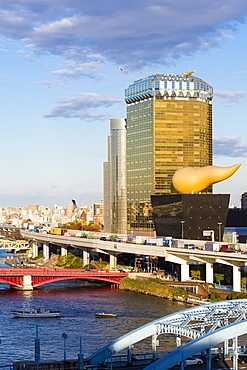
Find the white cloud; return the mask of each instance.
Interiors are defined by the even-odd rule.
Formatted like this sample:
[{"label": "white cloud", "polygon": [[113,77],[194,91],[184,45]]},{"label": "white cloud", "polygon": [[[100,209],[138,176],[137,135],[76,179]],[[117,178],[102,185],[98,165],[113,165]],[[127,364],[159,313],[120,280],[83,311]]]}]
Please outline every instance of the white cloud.
[{"label": "white cloud", "polygon": [[73,72],[67,69],[61,69],[63,70],[58,70],[51,72],[51,74],[56,75],[58,75],[64,77],[77,78],[76,74],[74,73],[76,72]]},{"label": "white cloud", "polygon": [[214,156],[238,157],[247,157],[247,144],[241,142],[241,138],[232,136],[233,137],[215,137],[213,141],[213,150]]},{"label": "white cloud", "polygon": [[[109,117],[109,113],[103,113],[104,108],[107,108],[117,103],[123,103],[122,99],[118,97],[107,95],[92,93],[80,93],[62,100],[58,101],[56,105],[51,108],[49,113],[44,115],[44,117],[49,118],[78,118],[86,120],[99,119]],[[96,112],[98,108],[100,108],[100,112]]]},{"label": "white cloud", "polygon": [[108,60],[128,68],[129,70],[138,69],[146,65],[158,63],[167,64],[185,55],[190,55],[202,49],[219,46],[236,31],[237,24],[245,20],[247,13],[247,2],[243,0],[236,2],[228,0],[217,0],[213,2],[193,0],[189,2],[169,0],[138,1],[122,0],[115,1],[87,0],[76,1],[66,0],[57,1],[53,0],[34,3],[27,0],[13,0],[7,3],[1,0],[2,6],[0,13],[0,35],[18,40],[24,40],[29,46],[40,52],[46,52],[63,56],[69,60],[85,63],[88,58],[91,64]]},{"label": "white cloud", "polygon": [[64,84],[58,83],[57,81],[49,80],[42,80],[40,81],[35,81],[33,82],[37,84],[41,84],[45,85],[45,87],[49,88],[53,86],[58,87],[64,87]]},{"label": "white cloud", "polygon": [[239,105],[244,104],[244,99],[246,95],[247,94],[243,91],[214,91],[214,97],[215,99],[219,99],[225,101],[225,104],[228,105]]}]

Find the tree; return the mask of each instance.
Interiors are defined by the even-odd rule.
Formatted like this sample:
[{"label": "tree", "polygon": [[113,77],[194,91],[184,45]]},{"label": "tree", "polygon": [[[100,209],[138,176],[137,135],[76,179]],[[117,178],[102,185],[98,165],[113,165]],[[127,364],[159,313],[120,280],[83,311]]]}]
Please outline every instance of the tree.
[{"label": "tree", "polygon": [[196,280],[200,280],[201,275],[201,271],[199,270],[191,270],[191,277]]},{"label": "tree", "polygon": [[242,277],[241,280],[241,287],[243,290],[247,290],[246,289],[247,278],[246,277]]},{"label": "tree", "polygon": [[215,273],[214,276],[214,278],[217,284],[220,285],[220,282],[225,279],[223,278],[225,277],[224,274],[219,273]]}]

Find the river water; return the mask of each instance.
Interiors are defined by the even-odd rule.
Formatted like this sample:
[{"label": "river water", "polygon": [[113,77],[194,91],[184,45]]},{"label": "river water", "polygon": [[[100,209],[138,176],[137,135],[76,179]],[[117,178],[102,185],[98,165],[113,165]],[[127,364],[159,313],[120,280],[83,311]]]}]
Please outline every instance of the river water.
[{"label": "river water", "polygon": [[[5,284],[0,283],[0,365],[10,365],[15,361],[34,360],[34,343],[37,324],[41,347],[41,361],[62,360],[64,355],[64,341],[62,334],[67,333],[66,348],[66,359],[76,359],[80,348],[80,337],[82,341],[82,351],[85,358],[105,345],[132,330],[151,321],[174,312],[189,308],[187,304],[139,294],[111,289],[109,285],[75,280],[75,281],[47,284],[32,291],[25,292],[16,290]],[[33,308],[49,309],[61,311],[61,318],[21,319],[14,319],[10,310],[29,310]],[[174,339],[160,336],[160,351],[169,351],[174,344]],[[100,319],[95,317],[95,313],[101,311],[118,314],[116,318]],[[149,344],[149,352],[151,352],[151,339],[149,338],[134,349],[138,352],[144,351],[145,345]],[[0,268],[7,268],[4,257],[6,253],[0,250]]]}]

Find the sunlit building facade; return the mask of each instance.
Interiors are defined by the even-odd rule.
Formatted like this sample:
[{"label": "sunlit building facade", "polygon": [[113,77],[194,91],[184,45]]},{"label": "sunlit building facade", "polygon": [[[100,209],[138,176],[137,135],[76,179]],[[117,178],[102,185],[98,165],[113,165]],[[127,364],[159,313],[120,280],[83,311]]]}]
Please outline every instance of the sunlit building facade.
[{"label": "sunlit building facade", "polygon": [[107,204],[105,204],[104,223],[105,221],[105,231],[114,234],[127,234],[127,200],[126,196],[127,192],[126,187],[126,120],[122,118],[120,119],[110,119],[110,135],[108,139],[108,161],[104,165],[104,193],[105,201],[107,198]]},{"label": "sunlit building facade", "polygon": [[127,211],[126,188],[126,120],[122,118],[123,119],[110,119],[110,173],[111,191],[110,196],[111,218],[111,232],[115,234],[126,234],[127,230],[126,228],[127,224]]},{"label": "sunlit building facade", "polygon": [[[212,106],[213,90],[210,85],[198,78],[191,75],[157,74],[136,81],[125,90],[125,100],[127,104],[127,142],[126,146],[127,158],[127,189],[128,231],[140,230],[149,232],[152,227],[152,209],[149,195],[178,193],[172,186],[172,176],[177,169],[188,166],[197,167],[212,165]],[[211,187],[204,192],[212,192]]]}]

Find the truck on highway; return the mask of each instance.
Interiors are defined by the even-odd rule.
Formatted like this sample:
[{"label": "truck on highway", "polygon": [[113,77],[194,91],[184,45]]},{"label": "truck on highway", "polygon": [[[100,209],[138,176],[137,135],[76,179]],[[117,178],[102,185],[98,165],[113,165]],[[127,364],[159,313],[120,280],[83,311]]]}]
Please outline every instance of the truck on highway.
[{"label": "truck on highway", "polygon": [[162,246],[163,244],[163,238],[159,238],[149,237],[148,239],[147,237],[144,243],[146,245]]},{"label": "truck on highway", "polygon": [[212,251],[216,251],[216,252],[220,251],[220,244],[218,243],[210,242],[206,242],[205,245],[205,250]]},{"label": "truck on highway", "polygon": [[128,235],[127,240],[128,243],[139,244],[144,244],[146,237],[142,236]]}]

